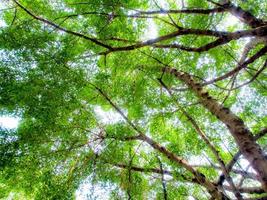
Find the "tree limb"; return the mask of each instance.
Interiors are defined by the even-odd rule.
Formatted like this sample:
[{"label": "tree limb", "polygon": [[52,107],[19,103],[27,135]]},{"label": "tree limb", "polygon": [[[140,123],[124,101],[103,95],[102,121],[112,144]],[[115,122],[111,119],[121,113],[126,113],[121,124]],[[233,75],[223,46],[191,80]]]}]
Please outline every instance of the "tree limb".
[{"label": "tree limb", "polygon": [[[250,163],[253,168],[255,169],[258,174],[260,180],[265,191],[267,191],[267,160],[262,149],[255,141],[251,132],[245,125],[242,119],[237,116],[229,109],[218,103],[215,99],[210,96],[208,92],[204,90],[200,84],[195,82],[189,73],[185,73],[178,71],[174,68],[165,67],[162,71],[172,74],[187,85],[196,95],[200,100],[202,105],[206,108],[215,116],[222,122],[226,125],[228,129],[234,138],[239,148],[242,153]],[[260,51],[267,51],[267,46]]]},{"label": "tree limb", "polygon": [[224,194],[219,191],[218,190],[216,186],[205,177],[205,175],[194,169],[189,164],[186,160],[176,155],[167,149],[163,146],[153,140],[140,131],[126,116],[111,100],[100,88],[92,84],[91,84],[110,104],[126,121],[136,132],[140,134],[140,140],[144,141],[147,143],[156,150],[163,154],[164,155],[170,160],[183,167],[189,171],[195,177],[199,184],[206,188],[212,197],[219,199],[228,199]]},{"label": "tree limb", "polygon": [[48,20],[41,17],[35,15],[25,7],[16,0],[13,0],[15,3],[17,5],[36,20],[44,22],[44,23],[52,26],[57,29],[72,35],[88,40],[98,45],[110,50],[112,49],[112,47],[103,43],[99,41],[95,38],[87,36],[78,32],[72,31],[62,27]]}]

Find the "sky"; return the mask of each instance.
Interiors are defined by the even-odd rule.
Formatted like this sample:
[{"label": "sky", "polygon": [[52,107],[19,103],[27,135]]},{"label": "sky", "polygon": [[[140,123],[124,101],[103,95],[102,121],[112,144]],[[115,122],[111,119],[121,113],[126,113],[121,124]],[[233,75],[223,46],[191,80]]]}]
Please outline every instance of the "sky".
[{"label": "sky", "polygon": [[0,127],[7,129],[15,129],[17,128],[19,124],[20,118],[11,116],[0,116]]},{"label": "sky", "polygon": [[6,26],[6,23],[2,20],[1,19],[1,9],[5,8],[4,7],[3,3],[0,1],[0,28]]}]

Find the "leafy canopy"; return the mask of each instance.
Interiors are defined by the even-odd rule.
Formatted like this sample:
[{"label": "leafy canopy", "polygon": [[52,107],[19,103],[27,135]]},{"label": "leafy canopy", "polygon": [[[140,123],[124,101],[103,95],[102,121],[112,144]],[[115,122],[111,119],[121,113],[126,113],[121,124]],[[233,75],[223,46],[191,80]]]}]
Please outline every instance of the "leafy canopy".
[{"label": "leafy canopy", "polygon": [[[214,101],[228,108],[243,121],[253,135],[261,134],[256,143],[264,150],[266,146],[266,114],[267,100],[266,93],[266,23],[264,19],[266,13],[267,2],[258,0],[238,0],[217,2],[209,0],[100,0],[96,1],[72,0],[15,0],[1,2],[0,55],[0,114],[17,116],[21,118],[19,127],[15,130],[0,129],[0,199],[12,196],[16,199],[74,199],[86,192],[88,199],[186,199],[190,198],[201,199],[224,196],[230,199],[252,197],[261,197],[264,193],[264,182],[257,178],[252,165],[247,163],[246,156],[240,154],[243,150],[225,122],[205,104],[205,97],[200,96],[187,81],[167,70],[171,68],[190,75],[191,80],[207,90]],[[101,196],[98,187],[109,192]],[[81,190],[84,185],[90,186],[90,191]]]}]

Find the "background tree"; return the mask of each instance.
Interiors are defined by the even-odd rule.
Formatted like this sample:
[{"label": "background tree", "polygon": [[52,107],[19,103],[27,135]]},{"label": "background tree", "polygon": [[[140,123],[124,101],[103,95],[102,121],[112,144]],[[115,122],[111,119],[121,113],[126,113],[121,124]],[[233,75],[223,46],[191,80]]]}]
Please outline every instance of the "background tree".
[{"label": "background tree", "polygon": [[[267,23],[264,18],[267,6],[265,1],[240,0],[230,1],[194,0],[148,0],[144,1],[132,0],[101,0],[97,1],[71,0],[50,1],[46,0],[9,0],[4,2],[1,18],[5,23],[0,30],[0,61],[1,79],[0,95],[1,115],[8,114],[20,116],[21,122],[17,130],[1,129],[0,195],[4,198],[12,194],[19,199],[75,199],[75,191],[88,181],[87,185],[98,186],[109,191],[103,198],[121,199],[266,199],[267,185],[266,132],[266,81]],[[93,187],[89,199],[97,198],[98,190]]]}]

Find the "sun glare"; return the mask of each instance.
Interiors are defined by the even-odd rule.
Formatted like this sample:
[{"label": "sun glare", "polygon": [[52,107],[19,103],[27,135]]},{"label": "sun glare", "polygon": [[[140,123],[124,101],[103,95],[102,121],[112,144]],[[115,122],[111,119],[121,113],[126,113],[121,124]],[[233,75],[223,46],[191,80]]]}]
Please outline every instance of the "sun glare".
[{"label": "sun glare", "polygon": [[157,37],[158,37],[158,32],[157,27],[154,21],[152,20],[154,19],[148,19],[147,21],[148,25],[146,30],[143,36],[142,37],[143,40],[153,39]]},{"label": "sun glare", "polygon": [[16,117],[4,116],[0,116],[0,127],[8,129],[16,129],[18,127],[20,119]]},{"label": "sun glare", "polygon": [[236,17],[232,15],[228,15],[228,16],[224,18],[221,24],[218,28],[227,29],[233,27],[235,27],[239,29],[240,27],[240,30],[243,26],[243,22],[242,24],[239,19]]}]

